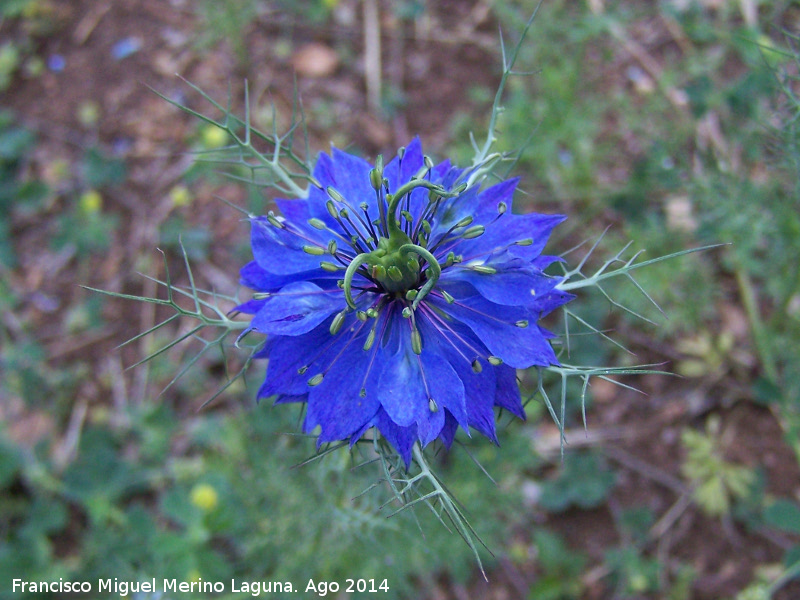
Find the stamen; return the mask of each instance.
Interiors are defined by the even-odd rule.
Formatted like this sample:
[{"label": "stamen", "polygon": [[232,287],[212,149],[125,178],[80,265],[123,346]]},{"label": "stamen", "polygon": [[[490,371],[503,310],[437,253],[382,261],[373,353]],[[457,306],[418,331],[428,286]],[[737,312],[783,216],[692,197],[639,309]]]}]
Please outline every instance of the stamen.
[{"label": "stamen", "polygon": [[476,272],[483,274],[490,275],[498,273],[495,268],[482,265],[476,265],[470,266],[466,265],[465,267]]},{"label": "stamen", "polygon": [[326,203],[326,208],[332,218],[336,219],[338,222],[338,213],[336,210],[334,203],[330,200],[329,199]]},{"label": "stamen", "polygon": [[320,261],[320,267],[324,270],[328,272],[337,272],[345,269],[343,267],[327,261]]},{"label": "stamen", "polygon": [[[363,346],[363,351],[367,351],[373,346],[375,339],[375,327],[375,326],[371,329]],[[377,326],[377,320],[375,324]]]},{"label": "stamen", "polygon": [[436,325],[433,321],[437,322],[456,338],[465,346],[475,354],[473,355],[481,356],[482,352],[479,351],[461,336],[457,333],[439,316],[434,307],[429,307],[423,304],[423,313],[428,316],[433,326],[437,328],[443,339],[447,340],[457,353],[466,361],[472,365],[473,360],[468,358],[461,350],[448,336],[444,334],[443,330]]},{"label": "stamen", "polygon": [[482,225],[478,225],[471,227],[464,232],[461,237],[464,239],[473,239],[479,237],[484,234],[486,228]]},{"label": "stamen", "polygon": [[415,354],[420,355],[422,351],[422,346],[421,337],[418,330],[415,327],[411,332],[411,340],[412,350]]},{"label": "stamen", "polygon": [[336,335],[340,331],[345,319],[348,310],[343,310],[336,315],[331,323],[330,327],[330,331],[331,335]]}]

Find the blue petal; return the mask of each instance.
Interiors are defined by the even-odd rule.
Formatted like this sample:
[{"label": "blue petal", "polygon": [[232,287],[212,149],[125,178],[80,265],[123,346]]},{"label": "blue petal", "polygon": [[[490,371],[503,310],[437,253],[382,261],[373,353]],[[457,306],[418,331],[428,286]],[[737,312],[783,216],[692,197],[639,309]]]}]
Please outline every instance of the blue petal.
[{"label": "blue petal", "polygon": [[[447,324],[452,331],[442,330],[438,336],[438,351],[444,356],[463,386],[468,426],[473,427],[491,440],[496,441],[494,429],[494,400],[496,393],[496,381],[494,368],[485,360],[480,360],[482,368],[477,374],[472,367],[472,361],[476,352],[481,356],[488,354],[485,347],[465,326],[452,322]],[[468,431],[458,414],[453,417]],[[473,350],[467,348],[466,343],[470,346]],[[431,323],[431,328],[436,327]]]},{"label": "blue petal", "polygon": [[377,428],[403,459],[407,467],[411,465],[412,451],[413,447],[417,440],[417,427],[413,425],[405,427],[399,425],[387,414],[385,410],[381,409],[377,414],[374,421]]},{"label": "blue petal", "polygon": [[267,298],[259,312],[253,317],[250,328],[265,334],[295,336],[307,333],[315,328],[334,312],[345,307],[341,291],[337,289],[325,290],[310,282],[295,282],[285,286],[273,296]]},{"label": "blue petal", "polygon": [[321,383],[311,388],[308,397],[308,411],[306,419],[306,431],[312,429],[317,425],[321,425],[320,443],[348,438],[372,420],[381,405],[376,395],[362,394],[362,380],[369,363],[369,354],[361,349],[361,341],[356,345],[357,335],[353,341],[337,358],[324,377]]},{"label": "blue petal", "polygon": [[463,357],[452,358],[451,352],[450,344],[434,326],[432,322],[420,312],[417,312],[417,321],[422,340],[422,351],[421,358],[430,393],[438,406],[450,412],[464,429],[468,431],[468,420],[465,391],[464,385],[450,361],[454,360],[463,361]]},{"label": "blue petal", "polygon": [[[515,368],[527,368],[534,365],[545,366],[558,363],[554,352],[535,324],[536,318],[523,308],[499,305],[491,302],[478,294],[464,295],[463,290],[449,285],[446,289],[457,299],[452,305],[437,297],[430,297],[425,301],[431,303],[456,320],[462,322],[468,326],[490,351],[492,355],[499,357],[507,364]],[[517,321],[528,321],[529,325],[525,327],[516,326]]]},{"label": "blue petal", "polygon": [[271,225],[266,217],[256,217],[251,219],[251,244],[254,257],[259,266],[266,271],[278,275],[286,275],[318,269],[320,264],[320,256],[315,256],[308,254],[302,250],[304,245],[308,245],[308,241],[304,240],[286,229]]},{"label": "blue petal", "polygon": [[510,412],[522,420],[526,419],[524,408],[521,401],[521,395],[517,381],[516,374],[516,369],[503,365],[495,367],[496,385],[495,405]]},{"label": "blue petal", "polygon": [[261,292],[271,292],[277,290],[286,285],[295,281],[324,280],[336,280],[341,279],[341,273],[326,271],[320,268],[310,271],[294,273],[287,275],[277,275],[266,271],[255,261],[251,261],[241,268],[240,273],[240,283],[249,288]]},{"label": "blue petal", "polygon": [[[310,389],[306,381],[318,372],[311,369],[311,365],[325,348],[335,342],[329,332],[328,324],[324,324],[308,334],[301,336],[276,336],[268,338],[265,349],[269,356],[266,378],[258,393],[258,398],[265,398],[277,395],[300,395],[308,393]],[[297,371],[304,367],[306,368],[302,374]]]},{"label": "blue petal", "polygon": [[422,410],[428,411],[428,400],[419,367],[418,358],[411,348],[410,332],[406,321],[394,323],[389,342],[379,353],[380,369],[375,393],[380,395],[381,403],[387,414],[396,424],[402,427],[410,426],[424,416]]},{"label": "blue petal", "polygon": [[[443,284],[449,281],[461,281],[469,283],[483,296],[494,303],[512,306],[531,306],[537,304],[540,298],[550,292],[561,280],[544,275],[539,271],[530,267],[520,259],[497,261],[490,257],[486,261],[458,264],[444,270],[440,279]],[[482,273],[470,268],[475,265],[491,267],[497,271],[491,274]]]},{"label": "blue petal", "polygon": [[474,187],[457,197],[444,200],[437,211],[435,220],[432,226],[431,240],[436,241],[458,222],[466,217],[473,217],[473,224],[480,224],[488,227],[498,215],[498,205],[504,201],[510,210],[514,190],[519,180],[518,177],[501,182],[482,191]]},{"label": "blue petal", "polygon": [[440,438],[447,449],[451,447],[453,441],[459,425],[455,418],[447,411],[445,414],[445,423],[440,434]]},{"label": "blue petal", "polygon": [[418,136],[412,139],[410,143],[406,146],[402,159],[397,155],[384,167],[384,177],[388,179],[390,191],[393,191],[410,180],[424,165],[421,141]]},{"label": "blue petal", "polygon": [[369,205],[375,207],[376,191],[372,188],[369,178],[369,172],[373,167],[363,159],[334,148],[332,152],[333,166],[332,172],[333,178],[332,186],[354,207],[358,207],[360,203],[365,202]]},{"label": "blue petal", "polygon": [[[546,244],[551,231],[554,227],[566,218],[561,215],[547,215],[535,213],[524,215],[515,215],[506,213],[494,223],[487,225],[484,234],[477,238],[469,240],[461,240],[453,245],[453,251],[463,254],[465,262],[474,257],[482,257],[507,249],[510,255],[531,261],[540,255]],[[531,240],[530,245],[516,245],[515,241]]]}]

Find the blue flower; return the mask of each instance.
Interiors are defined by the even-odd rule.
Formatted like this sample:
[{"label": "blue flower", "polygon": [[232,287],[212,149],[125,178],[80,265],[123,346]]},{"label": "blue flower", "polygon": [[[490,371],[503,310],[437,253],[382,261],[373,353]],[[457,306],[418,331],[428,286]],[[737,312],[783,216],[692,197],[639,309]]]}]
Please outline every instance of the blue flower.
[{"label": "blue flower", "polygon": [[552,229],[565,218],[559,215],[512,214],[511,207],[517,180],[508,180],[484,189],[466,185],[473,171],[454,168],[448,161],[434,166],[416,139],[384,168],[380,156],[375,166],[334,148],[331,156],[321,154],[314,170],[315,181],[306,200],[276,200],[280,213],[251,218],[253,260],[241,269],[242,284],[256,291],[253,299],[237,308],[253,316],[248,330],[268,335],[257,357],[269,359],[265,381],[258,398],[276,397],[276,403],[306,402],[305,432],[319,429],[318,443],[348,439],[353,443],[374,426],[409,464],[414,443],[424,446],[439,438],[449,448],[458,428],[476,430],[496,442],[494,407],[499,407],[525,419],[515,369],[559,364],[548,340],[553,336],[537,324],[541,317],[572,298],[556,288],[560,280],[542,273],[556,258],[540,255]]}]

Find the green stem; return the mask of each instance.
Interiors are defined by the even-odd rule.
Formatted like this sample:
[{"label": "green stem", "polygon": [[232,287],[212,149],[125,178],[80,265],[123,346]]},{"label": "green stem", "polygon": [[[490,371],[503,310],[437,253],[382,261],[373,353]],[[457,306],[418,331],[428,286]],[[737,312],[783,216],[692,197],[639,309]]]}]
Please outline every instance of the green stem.
[{"label": "green stem", "polygon": [[473,537],[483,543],[469,524],[465,522],[464,518],[460,511],[447,491],[429,467],[419,443],[415,443],[413,447],[413,456],[420,469],[420,473],[417,477],[423,478],[429,482],[434,490],[433,495],[438,497],[442,507],[459,533],[473,552],[482,575],[488,581]]},{"label": "green stem", "polygon": [[767,378],[774,384],[778,385],[778,370],[759,310],[754,288],[748,273],[740,266],[736,266],[735,275],[744,307],[750,324],[755,346]]},{"label": "green stem", "polygon": [[343,287],[346,301],[348,306],[353,309],[356,309],[357,307],[352,296],[351,290],[352,280],[358,268],[369,260],[370,256],[368,253],[361,253],[354,258],[348,266],[345,273]]},{"label": "green stem", "polygon": [[402,233],[398,227],[395,215],[397,209],[404,196],[420,186],[436,192],[439,196],[446,197],[451,197],[457,195],[448,192],[440,185],[436,184],[424,179],[413,179],[397,189],[393,195],[388,207],[387,226],[390,239],[395,235],[395,232]]}]

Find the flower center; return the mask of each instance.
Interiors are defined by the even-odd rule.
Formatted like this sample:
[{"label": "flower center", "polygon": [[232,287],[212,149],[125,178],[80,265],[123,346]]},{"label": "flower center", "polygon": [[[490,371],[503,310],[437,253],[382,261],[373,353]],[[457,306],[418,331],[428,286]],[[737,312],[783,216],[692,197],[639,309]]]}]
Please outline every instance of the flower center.
[{"label": "flower center", "polygon": [[420,262],[409,250],[401,250],[413,246],[409,237],[404,235],[406,239],[399,247],[393,247],[392,240],[388,238],[381,238],[378,242],[378,248],[369,254],[367,263],[371,268],[371,277],[378,282],[385,291],[390,293],[395,292],[405,293],[409,290],[417,287],[420,281]]},{"label": "flower center", "polygon": [[[376,223],[383,226],[375,250],[358,254],[347,267],[343,284],[346,301],[351,310],[357,308],[352,295],[352,281],[355,274],[363,267],[362,274],[379,284],[385,292],[402,295],[413,301],[412,310],[416,309],[419,303],[434,287],[441,273],[441,266],[433,254],[425,248],[426,242],[425,237],[414,233],[415,241],[402,229],[396,215],[403,199],[417,188],[429,189],[429,208],[434,206],[440,198],[457,196],[463,189],[448,191],[440,185],[423,178],[428,168],[397,189],[393,194],[389,193],[387,180],[383,178],[382,160],[379,156],[376,166],[370,173],[370,181],[378,196],[378,204],[382,212],[381,218]],[[405,211],[401,211],[403,218],[410,222],[414,219]],[[421,261],[427,262],[427,267],[423,274]],[[424,284],[417,290],[424,278]]]}]

